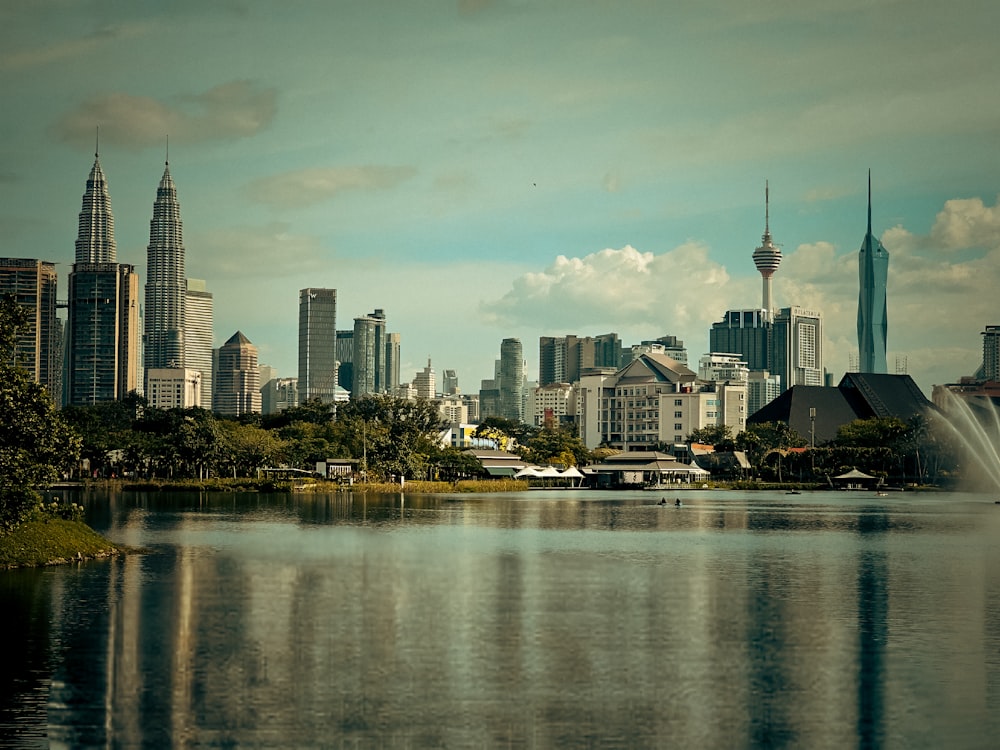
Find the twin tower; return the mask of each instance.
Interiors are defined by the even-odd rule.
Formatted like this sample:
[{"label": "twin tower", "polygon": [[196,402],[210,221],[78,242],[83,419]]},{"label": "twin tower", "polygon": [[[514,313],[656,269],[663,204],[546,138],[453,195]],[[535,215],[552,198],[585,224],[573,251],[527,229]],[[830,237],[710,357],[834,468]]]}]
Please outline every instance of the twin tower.
[{"label": "twin tower", "polygon": [[[95,150],[95,160],[89,175],[79,220],[74,263],[68,281],[67,355],[64,382],[64,403],[82,405],[122,399],[131,392],[142,390],[144,373],[152,370],[190,368],[200,373],[201,402],[211,404],[212,348],[211,295],[204,291],[204,283],[187,279],[180,207],[167,160],[156,194],[150,226],[144,305],[140,306],[138,277],[132,265],[117,263],[114,223],[108,186],[99,158],[99,150]],[[188,307],[193,309],[192,321],[187,321]],[[207,317],[203,309],[208,299]]]}]

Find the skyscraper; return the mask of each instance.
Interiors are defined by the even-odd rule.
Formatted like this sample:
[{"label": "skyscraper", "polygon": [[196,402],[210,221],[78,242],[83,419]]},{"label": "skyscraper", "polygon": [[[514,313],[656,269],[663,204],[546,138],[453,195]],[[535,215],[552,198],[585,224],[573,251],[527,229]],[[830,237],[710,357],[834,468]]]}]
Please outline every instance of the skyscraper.
[{"label": "skyscraper", "polygon": [[214,411],[222,415],[233,416],[261,412],[261,399],[257,349],[244,334],[238,331],[217,351],[217,361],[215,389],[213,404]]},{"label": "skyscraper", "polygon": [[401,334],[397,333],[387,332],[385,343],[385,392],[393,393],[400,383]]},{"label": "skyscraper", "polygon": [[306,288],[299,292],[298,387],[300,403],[317,398],[326,403],[334,403],[337,386],[337,370],[336,289]]},{"label": "skyscraper", "polygon": [[372,314],[356,318],[353,333],[353,382],[351,390],[351,398],[360,398],[367,394],[386,392],[385,356],[386,330],[386,319],[384,310],[376,309]]},{"label": "skyscraper", "polygon": [[771,289],[771,280],[781,261],[781,251],[773,242],[769,230],[769,184],[765,182],[765,229],[762,238],[762,245],[753,252],[753,261],[762,278],[762,308],[770,312],[773,308]]},{"label": "skyscraper", "polygon": [[147,250],[147,275],[145,289],[143,362],[147,375],[150,370],[185,367],[185,320],[187,284],[185,274],[185,254],[177,192],[169,170],[169,162],[165,162],[165,168],[157,190],[150,227],[150,238]]},{"label": "skyscraper", "polygon": [[15,362],[29,372],[35,381],[46,387],[57,401],[60,397],[60,348],[61,326],[56,314],[57,273],[54,263],[33,259],[11,258],[0,258],[0,296],[10,295],[28,312],[28,326],[23,330],[18,331],[15,348]]},{"label": "skyscraper", "polygon": [[886,351],[887,339],[887,277],[889,254],[882,244],[872,235],[871,174],[869,169],[868,184],[868,208],[867,231],[859,252],[859,297],[857,323],[859,354],[859,371],[863,373],[887,373]]},{"label": "skyscraper", "polygon": [[507,338],[502,340],[500,352],[500,367],[498,387],[499,393],[499,409],[501,417],[519,422],[523,420],[524,359],[521,341],[516,338]]},{"label": "skyscraper", "polygon": [[138,278],[132,265],[117,264],[113,217],[107,182],[95,150],[95,160],[88,179],[78,223],[78,235],[75,245],[75,260],[68,281],[68,305],[66,369],[64,381],[64,402],[76,405],[121,399],[138,388],[139,324]]},{"label": "skyscraper", "polygon": [[213,318],[214,306],[212,293],[208,291],[204,280],[190,278],[186,280],[184,340],[184,361],[187,368],[201,372],[201,396],[200,403],[203,408],[210,409],[212,404],[213,384],[212,376],[214,335],[213,330]]},{"label": "skyscraper", "polygon": [[572,383],[579,380],[581,371],[596,367],[621,367],[622,347],[617,333],[610,333],[592,337],[578,337],[574,334],[563,337],[539,337],[539,384],[543,386],[560,382]]},{"label": "skyscraper", "polygon": [[994,325],[987,325],[981,334],[983,338],[983,360],[982,365],[977,375],[979,379],[992,382],[1000,381],[1000,326]]}]

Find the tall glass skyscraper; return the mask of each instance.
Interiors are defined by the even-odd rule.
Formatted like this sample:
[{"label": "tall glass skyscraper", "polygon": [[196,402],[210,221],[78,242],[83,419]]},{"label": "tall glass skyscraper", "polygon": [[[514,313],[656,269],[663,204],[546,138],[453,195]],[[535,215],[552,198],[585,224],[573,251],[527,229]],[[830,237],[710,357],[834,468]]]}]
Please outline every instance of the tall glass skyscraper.
[{"label": "tall glass skyscraper", "polygon": [[299,403],[318,398],[324,403],[334,403],[337,386],[337,372],[336,289],[307,288],[300,290],[299,308],[298,369],[298,389]]},{"label": "tall glass skyscraper", "polygon": [[871,176],[869,170],[868,191],[868,219],[867,230],[859,254],[859,279],[860,285],[857,324],[859,351],[859,371],[863,373],[887,373],[886,351],[887,341],[887,277],[889,254],[880,242],[872,235]]},{"label": "tall glass skyscraper", "polygon": [[502,339],[500,353],[499,392],[499,409],[501,417],[519,422],[523,420],[524,359],[522,345],[520,339],[514,338]]},{"label": "tall glass skyscraper", "polygon": [[144,370],[185,367],[185,317],[187,284],[185,276],[185,254],[177,193],[167,162],[157,190],[150,227],[150,238],[147,250],[147,277],[145,287],[144,330]]},{"label": "tall glass skyscraper", "polygon": [[375,309],[372,314],[355,318],[353,337],[353,376],[351,398],[360,398],[367,394],[386,392],[386,373],[385,366],[386,344],[386,317],[383,309]]},{"label": "tall glass skyscraper", "polygon": [[205,280],[188,278],[185,299],[184,342],[184,361],[187,368],[197,370],[201,373],[201,404],[203,408],[211,408],[213,397],[213,379],[212,375],[213,363],[214,329],[214,302],[212,293],[208,291]]},{"label": "tall glass skyscraper", "polygon": [[99,154],[95,151],[95,160],[88,179],[78,223],[78,235],[75,245],[75,260],[68,281],[68,303],[66,372],[64,379],[64,402],[76,405],[121,399],[139,387],[139,315],[138,278],[132,265],[117,264],[114,224],[107,182],[99,161]]}]

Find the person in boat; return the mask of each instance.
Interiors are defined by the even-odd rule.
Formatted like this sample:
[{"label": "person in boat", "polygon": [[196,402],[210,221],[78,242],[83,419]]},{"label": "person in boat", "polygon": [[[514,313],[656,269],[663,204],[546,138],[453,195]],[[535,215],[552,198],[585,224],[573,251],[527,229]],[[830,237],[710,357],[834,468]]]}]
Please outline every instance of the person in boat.
[{"label": "person in boat", "polygon": [[675,507],[679,507],[681,506],[681,502],[679,498],[679,497],[675,499]]},{"label": "person in boat", "polygon": [[665,497],[662,497],[660,503],[659,501],[659,505],[666,505],[667,503]]}]

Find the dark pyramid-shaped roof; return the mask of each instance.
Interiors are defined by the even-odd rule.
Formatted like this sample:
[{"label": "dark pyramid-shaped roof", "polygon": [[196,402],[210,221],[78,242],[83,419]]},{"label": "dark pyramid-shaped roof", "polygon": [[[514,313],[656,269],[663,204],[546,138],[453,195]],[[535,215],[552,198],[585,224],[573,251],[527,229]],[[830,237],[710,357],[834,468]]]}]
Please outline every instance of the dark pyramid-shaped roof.
[{"label": "dark pyramid-shaped roof", "polygon": [[240,345],[253,344],[242,332],[238,331],[224,344],[227,345]]},{"label": "dark pyramid-shaped roof", "polygon": [[793,386],[747,419],[748,423],[783,422],[808,440],[813,426],[809,410],[815,408],[815,441],[817,445],[834,439],[840,426],[855,420],[879,417],[894,417],[907,421],[933,407],[916,385],[910,376],[866,373],[847,373],[836,388],[816,386]]},{"label": "dark pyramid-shaped roof", "polygon": [[870,412],[867,416],[880,417],[895,417],[907,421],[913,417],[924,414],[930,403],[909,375],[865,373],[846,373],[837,387],[841,390],[853,391],[856,395],[855,400],[863,401]]}]

